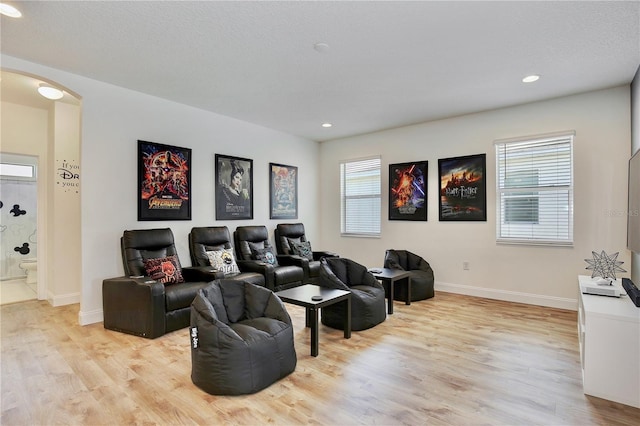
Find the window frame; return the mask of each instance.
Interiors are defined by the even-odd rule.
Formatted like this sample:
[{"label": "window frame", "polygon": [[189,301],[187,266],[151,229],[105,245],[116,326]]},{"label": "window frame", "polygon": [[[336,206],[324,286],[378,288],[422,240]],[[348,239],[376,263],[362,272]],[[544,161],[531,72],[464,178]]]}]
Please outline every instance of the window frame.
[{"label": "window frame", "polygon": [[[575,130],[556,133],[495,141],[496,177],[496,243],[503,244],[543,245],[556,246],[573,246],[574,236],[574,178],[573,174]],[[506,209],[509,201],[509,200],[537,198],[536,210],[537,221],[508,221]],[[508,183],[507,172],[536,175],[537,183],[523,178],[520,183]],[[558,153],[565,153],[554,159],[542,158],[545,147],[553,148]],[[518,153],[526,153],[530,156],[527,160],[517,159]],[[507,155],[509,149],[513,150],[511,159]]]},{"label": "window frame", "polygon": [[[340,224],[341,236],[347,237],[381,238],[382,208],[382,166],[381,155],[361,158],[344,160],[340,160]],[[367,162],[378,163],[373,165],[370,169],[364,168],[358,172],[365,172],[369,170],[377,173],[377,191],[363,194],[347,195],[347,186],[348,182],[347,169],[349,165],[355,166],[359,163],[364,166]],[[378,221],[369,227],[369,231],[358,230],[351,228],[347,220],[348,215],[349,201],[355,201],[358,200],[371,200],[377,207],[377,215],[373,214],[373,219]],[[366,189],[362,186],[361,190]],[[350,189],[355,190],[352,186]]]}]

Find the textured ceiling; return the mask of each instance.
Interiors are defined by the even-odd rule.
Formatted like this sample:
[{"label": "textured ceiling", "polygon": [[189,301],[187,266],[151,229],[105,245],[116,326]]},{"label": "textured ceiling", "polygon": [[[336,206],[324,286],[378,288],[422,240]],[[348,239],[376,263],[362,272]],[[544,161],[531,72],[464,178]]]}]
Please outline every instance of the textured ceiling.
[{"label": "textured ceiling", "polygon": [[[225,2],[123,1],[117,2],[12,1],[23,13],[22,19],[1,18],[1,47],[2,53],[315,140],[325,140],[630,83],[640,63],[640,1],[610,2],[514,2],[356,1]],[[543,76],[537,83],[521,84],[522,76],[535,73]],[[312,47],[319,42],[328,43],[329,49],[320,53]],[[326,130],[319,125],[327,120],[335,126]]]}]

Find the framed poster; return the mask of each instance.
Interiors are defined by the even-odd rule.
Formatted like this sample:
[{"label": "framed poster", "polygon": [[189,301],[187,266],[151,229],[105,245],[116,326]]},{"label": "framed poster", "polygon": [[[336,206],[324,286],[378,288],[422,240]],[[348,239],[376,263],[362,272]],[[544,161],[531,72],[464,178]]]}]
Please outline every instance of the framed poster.
[{"label": "framed poster", "polygon": [[486,221],[486,154],[466,156],[443,159],[438,160],[440,185],[439,208],[439,221]]},{"label": "framed poster", "polygon": [[215,188],[216,220],[232,220],[253,219],[253,180],[252,176],[253,168],[253,160],[217,154],[215,156]]},{"label": "framed poster", "polygon": [[298,215],[298,168],[294,166],[289,166],[280,164],[270,163],[270,219],[297,219]]},{"label": "framed poster", "polygon": [[423,221],[427,221],[427,181],[428,161],[422,161],[420,162],[412,162],[389,165],[389,220],[400,220]]},{"label": "framed poster", "polygon": [[191,149],[138,140],[138,221],[164,220],[191,220]]}]

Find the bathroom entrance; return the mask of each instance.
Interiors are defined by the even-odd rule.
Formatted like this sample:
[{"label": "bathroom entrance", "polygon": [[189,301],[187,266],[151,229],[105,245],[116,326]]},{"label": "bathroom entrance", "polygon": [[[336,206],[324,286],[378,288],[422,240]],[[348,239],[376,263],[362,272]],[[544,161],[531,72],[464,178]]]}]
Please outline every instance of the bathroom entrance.
[{"label": "bathroom entrance", "polygon": [[[3,230],[0,237],[7,240],[0,257],[2,271],[0,278],[12,278],[21,273],[27,288],[35,281],[38,300],[47,300],[51,305],[56,306],[79,303],[81,298],[81,284],[80,167],[81,102],[78,95],[53,81],[31,74],[1,69],[0,87],[2,94],[0,101],[2,112],[2,124],[0,131],[2,155],[24,156],[18,164],[35,165],[33,177],[17,180],[33,179],[37,188],[37,204],[27,207],[27,201],[7,200],[5,195],[14,190],[3,187],[0,196],[3,206],[0,210]],[[33,213],[36,218],[36,226],[22,222]],[[29,278],[28,271],[37,272]],[[24,159],[29,157],[33,159],[30,163]],[[9,163],[18,161],[14,156]],[[11,182],[17,181],[15,177],[10,177]],[[10,232],[9,225],[16,225]],[[39,90],[46,87],[46,91]]]},{"label": "bathroom entrance", "polygon": [[37,200],[38,196],[37,181],[38,159],[33,156],[0,153],[0,304],[5,304],[37,298]]}]

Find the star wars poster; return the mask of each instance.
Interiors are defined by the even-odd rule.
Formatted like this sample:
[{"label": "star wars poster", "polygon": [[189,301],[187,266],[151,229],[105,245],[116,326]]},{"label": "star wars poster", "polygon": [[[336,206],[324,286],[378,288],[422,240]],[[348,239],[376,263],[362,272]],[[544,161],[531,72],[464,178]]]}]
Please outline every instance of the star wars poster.
[{"label": "star wars poster", "polygon": [[191,172],[191,149],[138,140],[138,221],[165,220],[191,220],[191,201],[190,194]]},{"label": "star wars poster", "polygon": [[427,221],[427,181],[428,161],[389,164],[389,220],[400,220],[423,221]]},{"label": "star wars poster", "polygon": [[439,221],[486,221],[486,154],[475,155],[443,159],[438,159],[439,169],[440,186],[439,207]]}]

